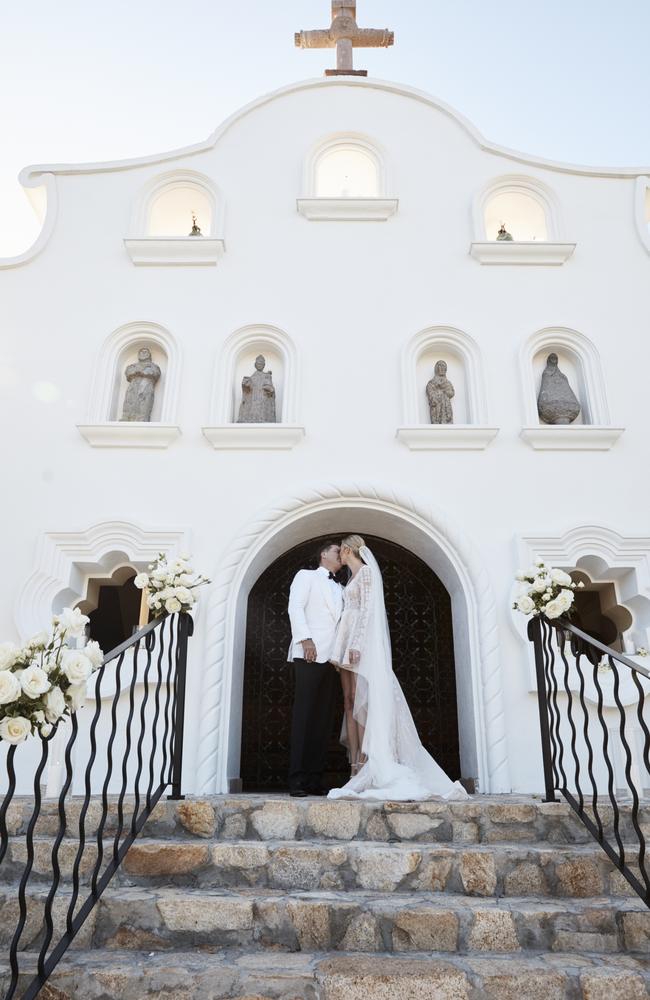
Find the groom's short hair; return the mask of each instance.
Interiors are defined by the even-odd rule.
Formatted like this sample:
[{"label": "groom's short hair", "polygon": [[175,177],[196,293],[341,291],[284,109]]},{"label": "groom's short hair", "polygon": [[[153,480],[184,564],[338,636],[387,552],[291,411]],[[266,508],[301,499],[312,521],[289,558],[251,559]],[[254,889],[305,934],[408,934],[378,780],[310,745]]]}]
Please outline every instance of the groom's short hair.
[{"label": "groom's short hair", "polygon": [[316,559],[317,565],[320,565],[323,553],[327,552],[330,548],[337,545],[338,543],[331,539],[329,539],[319,543],[316,554]]}]

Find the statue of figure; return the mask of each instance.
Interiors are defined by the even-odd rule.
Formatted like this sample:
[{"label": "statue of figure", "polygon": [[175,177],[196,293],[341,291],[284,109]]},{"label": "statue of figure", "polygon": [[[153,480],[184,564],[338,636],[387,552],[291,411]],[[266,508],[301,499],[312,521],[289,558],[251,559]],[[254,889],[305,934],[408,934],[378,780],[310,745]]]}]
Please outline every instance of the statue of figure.
[{"label": "statue of figure", "polygon": [[556,353],[550,353],[547,359],[547,363],[542,375],[541,384],[537,402],[539,417],[546,424],[571,424],[580,414],[581,406],[569,383],[567,376],[562,373],[558,366],[558,357]]},{"label": "statue of figure", "polygon": [[513,241],[513,236],[506,230],[504,222],[502,223],[496,237],[497,241]]},{"label": "statue of figure", "polygon": [[434,376],[428,383],[426,389],[427,398],[429,403],[431,424],[453,424],[453,411],[451,401],[455,394],[454,386],[447,378],[447,362],[440,360],[435,364]]},{"label": "statue of figure", "polygon": [[150,421],[154,403],[155,385],[161,376],[161,368],[153,362],[151,352],[148,348],[141,348],[138,353],[138,362],[128,365],[125,372],[125,376],[129,384],[126,392],[121,421],[144,422]]},{"label": "statue of figure", "polygon": [[265,372],[265,358],[260,355],[255,359],[255,372],[250,376],[245,376],[242,381],[242,399],[237,420],[238,423],[276,423],[275,390],[273,384],[271,371]]}]

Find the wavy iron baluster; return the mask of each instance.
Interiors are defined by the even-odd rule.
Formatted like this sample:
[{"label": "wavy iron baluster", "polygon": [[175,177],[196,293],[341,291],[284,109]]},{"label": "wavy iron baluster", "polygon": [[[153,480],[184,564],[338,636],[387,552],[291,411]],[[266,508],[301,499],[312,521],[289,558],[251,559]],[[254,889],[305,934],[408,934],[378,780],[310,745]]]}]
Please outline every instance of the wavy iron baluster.
[{"label": "wavy iron baluster", "polygon": [[[164,720],[164,729],[161,743],[163,754],[163,758],[160,776],[160,783],[164,786],[170,783],[170,779],[168,773],[167,761],[168,751],[168,738],[170,726],[169,710],[171,699],[171,683],[174,643],[174,624],[177,619],[177,615],[173,615],[170,620],[170,634],[169,636],[167,674],[165,682],[166,692],[165,699]],[[171,750],[169,751],[170,761],[170,768],[172,761]]]},{"label": "wavy iron baluster", "polygon": [[146,727],[146,710],[149,693],[149,675],[152,659],[152,653],[155,646],[155,633],[150,631],[145,638],[145,646],[147,657],[143,678],[144,691],[140,708],[140,731],[136,749],[137,763],[137,768],[134,780],[135,795],[131,826],[131,834],[134,835],[138,818],[140,802],[140,780],[143,768],[143,759],[142,750]]},{"label": "wavy iron baluster", "polygon": [[583,713],[583,734],[588,756],[587,769],[592,789],[591,805],[598,830],[599,840],[603,839],[603,826],[598,805],[598,791],[593,768],[594,760],[594,752],[589,733],[589,713],[585,698],[585,679],[581,663],[582,651],[578,648],[575,655],[575,663],[580,682],[579,695]]},{"label": "wavy iron baluster", "polygon": [[[645,720],[643,712],[645,705],[645,693],[639,679],[637,670],[632,670],[632,677],[638,693],[637,708],[637,718],[644,737],[643,758],[647,773],[650,775],[650,731]],[[638,864],[646,886],[646,892],[645,899],[646,903],[650,904],[650,878],[645,861],[647,847],[646,849],[645,837],[640,844]]]},{"label": "wavy iron baluster", "polygon": [[551,731],[553,738],[553,746],[558,750],[553,760],[556,774],[556,787],[566,791],[568,782],[564,766],[564,752],[561,734],[561,715],[558,703],[558,685],[555,670],[555,654],[553,646],[553,629],[548,623],[544,621],[545,629],[544,641],[546,652],[546,666],[548,682],[549,704],[554,722],[551,726]]},{"label": "wavy iron baluster", "polygon": [[[618,847],[618,863],[621,868],[624,864],[625,854],[623,843],[620,834],[620,814],[615,794],[615,777],[609,754],[609,734],[603,711],[604,703],[604,698],[598,675],[599,664],[594,657],[593,672],[593,678],[598,700],[597,707],[597,715],[600,723],[603,736],[603,755],[608,775],[608,794],[613,811],[614,827],[614,834]],[[605,843],[604,836],[600,842]]]},{"label": "wavy iron baluster", "polygon": [[151,808],[151,800],[154,784],[154,772],[155,762],[158,746],[158,721],[160,714],[160,695],[163,674],[162,665],[164,654],[164,631],[166,619],[163,619],[160,627],[159,638],[159,651],[157,659],[157,677],[155,695],[155,707],[154,716],[152,724],[152,745],[149,766],[149,782],[147,791],[146,802],[147,809]]},{"label": "wavy iron baluster", "polygon": [[140,644],[138,640],[134,646],[131,682],[129,688],[129,710],[125,728],[126,732],[126,743],[122,761],[122,782],[117,805],[117,825],[113,848],[113,859],[117,866],[119,845],[124,825],[124,802],[128,781],[128,761],[131,749],[131,729],[135,706],[134,695],[138,669],[138,656]]},{"label": "wavy iron baluster", "polygon": [[571,750],[575,768],[575,785],[578,796],[580,812],[584,812],[584,798],[581,787],[580,780],[580,763],[576,748],[577,740],[577,730],[573,718],[573,695],[570,685],[570,671],[568,659],[566,655],[565,648],[566,640],[563,632],[558,632],[560,654],[564,667],[563,683],[565,692],[567,696],[567,713],[571,734]]},{"label": "wavy iron baluster", "polygon": [[[640,852],[645,853],[645,839],[639,821],[639,794],[632,777],[632,768],[633,760],[631,750],[625,733],[626,719],[626,713],[620,697],[620,680],[618,666],[610,655],[607,659],[614,674],[613,694],[620,716],[619,734],[625,755],[625,775],[628,787],[632,796],[631,821],[638,838]],[[649,887],[646,879],[646,892]],[[642,873],[646,878],[644,869]]]},{"label": "wavy iron baluster", "polygon": [[103,845],[103,834],[108,812],[108,790],[113,769],[113,759],[112,752],[117,730],[117,707],[121,692],[121,670],[124,658],[124,651],[118,658],[115,674],[115,682],[116,686],[111,709],[111,731],[108,742],[106,755],[107,759],[107,769],[102,791],[102,812],[96,835],[97,847],[97,858],[91,880],[92,892],[93,896],[97,896],[97,888],[99,873],[102,863],[104,850]]},{"label": "wavy iron baluster", "polygon": [[6,761],[8,776],[8,787],[1,806],[0,807],[0,866],[5,856],[9,842],[8,830],[6,820],[8,810],[14,795],[16,784],[16,779],[14,759],[16,749],[16,745],[10,745],[7,754]]}]

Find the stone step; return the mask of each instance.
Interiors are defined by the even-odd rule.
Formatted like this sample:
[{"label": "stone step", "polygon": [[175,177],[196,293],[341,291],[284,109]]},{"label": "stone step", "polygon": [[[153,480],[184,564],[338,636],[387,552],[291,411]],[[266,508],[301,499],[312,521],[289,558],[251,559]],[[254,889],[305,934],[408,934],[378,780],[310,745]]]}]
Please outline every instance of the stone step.
[{"label": "stone step", "polygon": [[[576,953],[625,953],[650,957],[650,912],[641,901],[603,897],[585,900],[484,899],[428,893],[407,900],[378,893],[322,892],[303,893],[152,888],[110,887],[95,906],[83,932],[83,945],[88,948],[159,951],[207,951],[228,948],[264,949],[288,951],[407,952],[426,950],[461,954]],[[25,951],[38,946],[42,929],[42,907],[46,894],[29,894],[28,921],[20,944]],[[0,944],[8,946],[18,912],[14,886],[1,901],[3,917]],[[62,929],[69,896],[64,891],[58,895],[54,921]]]},{"label": "stone step", "polygon": [[[321,798],[292,799],[287,796],[244,795],[191,798],[178,802],[160,801],[145,828],[148,837],[198,837],[221,840],[351,840],[466,843],[539,842],[558,844],[591,842],[590,835],[565,802],[546,803],[532,796],[476,796],[467,801],[410,803],[333,801]],[[10,835],[25,832],[31,811],[31,800],[19,797],[11,805],[7,818]],[[40,835],[55,834],[59,823],[56,801],[46,801],[36,831]],[[65,806],[69,832],[76,836],[82,799],[70,798]],[[101,804],[98,798],[92,798],[86,818],[87,836],[94,835],[101,816]],[[626,806],[621,813],[621,832],[624,839],[632,840],[636,837],[630,821],[630,808]],[[110,800],[105,833],[114,833],[117,827],[117,799]],[[604,824],[611,829],[613,813],[608,801],[600,804]],[[640,814],[641,823],[650,836],[650,808],[642,807]],[[133,798],[124,801],[125,823],[129,822],[133,808]]]},{"label": "stone step", "polygon": [[[40,995],[43,1000],[255,1000],[447,1000],[613,1000],[647,1000],[650,977],[646,964],[626,956],[555,955],[517,958],[489,955],[479,958],[413,952],[408,958],[384,954],[368,956],[341,954],[326,957],[312,953],[286,954],[237,952],[152,954],[116,952],[68,953]],[[0,988],[9,984],[7,968],[0,966]],[[23,956],[26,967],[35,965],[34,957]]]},{"label": "stone step", "polygon": [[[600,895],[635,896],[633,890],[596,843],[553,847],[548,844],[472,844],[303,841],[214,841],[147,837],[136,840],[114,879],[114,884],[151,885],[180,885],[221,888],[250,887],[297,890],[371,890],[389,893],[414,893],[429,891],[491,897],[525,896],[581,898]],[[0,873],[1,883],[19,881],[27,855],[25,840],[13,837]],[[32,880],[50,881],[52,837],[35,840]],[[63,882],[70,879],[79,846],[74,839],[63,839],[58,853]],[[97,842],[87,842],[80,866],[81,879],[86,883],[97,859]],[[104,842],[103,867],[109,859],[113,843]]]}]

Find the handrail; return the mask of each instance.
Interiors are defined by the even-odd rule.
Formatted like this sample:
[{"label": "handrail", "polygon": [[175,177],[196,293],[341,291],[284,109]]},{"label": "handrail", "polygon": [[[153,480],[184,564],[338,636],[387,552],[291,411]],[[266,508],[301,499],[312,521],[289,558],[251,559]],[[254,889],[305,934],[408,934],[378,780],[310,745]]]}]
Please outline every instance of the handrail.
[{"label": "handrail", "polygon": [[[547,802],[557,802],[556,791],[561,794],[590,833],[641,899],[650,907],[650,871],[646,863],[646,841],[639,817],[642,791],[637,784],[650,789],[650,729],[646,718],[645,691],[638,675],[650,679],[648,670],[590,636],[565,618],[550,620],[538,613],[529,620],[528,636],[534,648],[543,768]],[[625,706],[621,698],[621,666],[629,670],[635,689],[635,698]],[[616,756],[612,743],[617,738],[624,761],[626,795],[617,789]],[[613,674],[610,704],[606,702],[606,695],[598,675],[604,655]],[[642,760],[633,754],[638,732],[643,740]],[[610,800],[611,818],[603,808],[603,796]],[[630,801],[629,820],[623,809],[623,800]],[[593,686],[594,695],[587,699],[587,681]],[[590,665],[589,676],[583,668],[583,655]],[[553,638],[555,633],[559,654],[556,658]],[[567,642],[566,633],[576,637]],[[632,725],[638,728],[631,737]],[[633,771],[642,778],[639,783]]]},{"label": "handrail", "polygon": [[[174,614],[152,621],[107,654],[95,676],[94,691],[95,710],[88,727],[89,753],[77,766],[83,776],[84,793],[77,821],[77,850],[70,877],[71,883],[64,930],[55,934],[53,914],[55,899],[61,895],[62,876],[58,852],[68,828],[66,800],[76,774],[72,753],[80,730],[79,714],[74,712],[64,753],[65,779],[58,800],[58,829],[53,840],[50,887],[43,905],[43,927],[25,946],[39,947],[36,971],[20,1000],[34,1000],[78,933],[167,788],[171,788],[170,800],[183,798],[181,793],[187,647],[194,625],[188,614]],[[11,980],[4,1000],[15,998],[20,976],[21,942],[26,924],[28,891],[33,881],[35,831],[41,811],[41,779],[48,761],[49,750],[60,724],[46,737],[36,737],[41,743],[40,759],[34,775],[33,806],[24,835],[26,859],[21,871],[21,852],[15,855],[16,838],[9,838],[6,819],[16,789],[15,758],[20,748],[12,744],[7,753],[8,790],[0,807],[0,866],[5,865],[10,878],[20,878],[18,893],[19,915],[9,951]],[[81,868],[84,854],[91,842],[95,844],[96,858],[87,887],[82,886]],[[95,828],[88,828],[88,810],[95,789],[100,787],[101,814]],[[103,709],[102,682],[107,675],[106,666],[115,662],[115,689],[106,695],[111,707]],[[133,795],[133,812],[129,821],[125,815],[126,794]],[[115,817],[109,799],[114,785],[118,789]],[[141,681],[143,688],[136,711],[135,681]],[[119,703],[122,695],[129,699],[126,720]],[[139,673],[138,658],[144,655],[144,670]],[[110,836],[112,844],[106,851],[104,840]],[[145,752],[145,735],[150,736],[150,745]],[[125,654],[132,649],[133,657],[127,660]],[[83,890],[87,894],[78,907]]]}]

